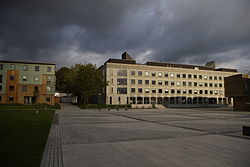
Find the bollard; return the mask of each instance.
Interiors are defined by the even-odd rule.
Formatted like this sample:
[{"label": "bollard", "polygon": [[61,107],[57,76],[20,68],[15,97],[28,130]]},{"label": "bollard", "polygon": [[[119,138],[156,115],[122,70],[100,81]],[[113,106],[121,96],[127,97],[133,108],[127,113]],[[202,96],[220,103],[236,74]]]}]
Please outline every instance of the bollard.
[{"label": "bollard", "polygon": [[250,136],[250,126],[242,126],[243,135],[248,136]]}]

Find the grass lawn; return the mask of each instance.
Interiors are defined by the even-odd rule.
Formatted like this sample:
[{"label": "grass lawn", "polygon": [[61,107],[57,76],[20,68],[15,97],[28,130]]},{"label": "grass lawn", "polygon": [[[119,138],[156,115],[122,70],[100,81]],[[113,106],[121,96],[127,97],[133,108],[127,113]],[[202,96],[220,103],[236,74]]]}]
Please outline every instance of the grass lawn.
[{"label": "grass lawn", "polygon": [[0,110],[11,109],[17,110],[22,109],[20,110],[27,109],[29,110],[32,109],[45,110],[50,109],[48,110],[53,109],[61,109],[60,105],[56,105],[52,106],[48,105],[30,105],[14,104],[0,104]]},{"label": "grass lawn", "polygon": [[40,111],[37,115],[35,110],[0,110],[0,167],[39,167],[41,160],[43,152],[47,139],[53,116],[55,110]]}]

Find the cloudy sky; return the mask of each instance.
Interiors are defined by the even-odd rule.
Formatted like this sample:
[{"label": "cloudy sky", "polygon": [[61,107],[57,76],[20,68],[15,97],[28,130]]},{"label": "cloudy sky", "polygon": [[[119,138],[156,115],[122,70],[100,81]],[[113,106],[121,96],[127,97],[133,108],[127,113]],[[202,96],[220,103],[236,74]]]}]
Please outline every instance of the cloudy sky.
[{"label": "cloudy sky", "polygon": [[58,67],[68,66],[78,63],[91,62],[100,65],[109,58],[119,58],[122,53],[126,51],[140,63],[144,63],[147,61],[157,61],[179,63],[188,63],[202,65],[208,61],[215,60],[218,67],[227,67],[236,68],[243,72],[250,71],[250,0],[1,0],[0,5],[0,60],[10,60],[33,61],[52,62],[56,63]]}]

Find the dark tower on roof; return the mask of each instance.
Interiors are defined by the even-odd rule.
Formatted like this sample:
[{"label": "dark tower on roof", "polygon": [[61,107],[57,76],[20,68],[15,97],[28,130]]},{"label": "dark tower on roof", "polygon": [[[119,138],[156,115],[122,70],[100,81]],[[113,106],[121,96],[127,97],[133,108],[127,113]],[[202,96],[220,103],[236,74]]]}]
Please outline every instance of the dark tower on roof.
[{"label": "dark tower on roof", "polygon": [[209,63],[208,61],[205,65],[205,66],[212,67],[215,69],[216,68],[215,61],[210,61]]},{"label": "dark tower on roof", "polygon": [[129,60],[135,60],[125,51],[122,55],[122,59]]}]

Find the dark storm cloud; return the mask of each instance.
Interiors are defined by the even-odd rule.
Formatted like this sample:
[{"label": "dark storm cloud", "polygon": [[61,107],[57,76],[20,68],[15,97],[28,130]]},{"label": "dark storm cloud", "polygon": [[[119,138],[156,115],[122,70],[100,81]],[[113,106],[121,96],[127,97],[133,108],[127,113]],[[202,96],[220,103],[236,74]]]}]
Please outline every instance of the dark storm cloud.
[{"label": "dark storm cloud", "polygon": [[204,64],[206,61],[215,60],[221,65],[239,68],[246,71],[250,62],[250,1],[246,0],[152,0],[42,0],[7,0],[1,1],[0,10],[0,59],[17,60],[50,61],[56,62],[59,66],[66,65],[70,65],[81,62],[89,62],[100,64],[110,57],[118,57],[124,50],[128,50],[132,56],[140,62],[151,60],[184,63]]}]

